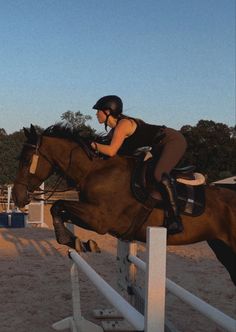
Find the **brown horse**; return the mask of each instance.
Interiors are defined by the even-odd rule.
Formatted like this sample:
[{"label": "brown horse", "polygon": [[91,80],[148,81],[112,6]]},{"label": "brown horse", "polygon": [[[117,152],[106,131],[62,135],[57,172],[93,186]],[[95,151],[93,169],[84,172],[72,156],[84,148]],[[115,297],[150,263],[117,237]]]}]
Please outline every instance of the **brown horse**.
[{"label": "brown horse", "polygon": [[[70,222],[80,227],[102,234],[109,233],[117,237],[121,237],[128,232],[144,206],[134,198],[130,188],[131,177],[134,167],[134,158],[117,156],[106,160],[88,155],[89,142],[77,133],[72,133],[68,128],[57,126],[49,127],[42,135],[38,135],[32,125],[30,131],[25,130],[26,140],[21,153],[19,169],[14,183],[13,194],[14,201],[20,208],[29,203],[29,193],[33,193],[36,188],[55,171],[60,172],[73,181],[80,193],[78,202],[61,200],[55,202],[51,209],[57,242],[77,249],[84,244],[65,227],[64,222]],[[207,241],[219,260],[226,268],[230,274],[232,280],[236,285],[236,193],[230,190],[206,186],[206,202],[205,211],[200,215],[194,217],[182,214],[184,229],[182,233],[168,236],[167,245],[184,245],[203,241]],[[153,209],[148,216],[147,220],[136,231],[134,236],[135,240],[146,242],[146,226],[163,226],[163,211],[159,209]]]}]

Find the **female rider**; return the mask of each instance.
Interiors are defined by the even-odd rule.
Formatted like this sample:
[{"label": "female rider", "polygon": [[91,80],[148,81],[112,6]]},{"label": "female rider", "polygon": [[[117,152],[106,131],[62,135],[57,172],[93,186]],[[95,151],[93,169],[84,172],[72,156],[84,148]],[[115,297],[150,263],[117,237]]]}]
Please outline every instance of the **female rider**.
[{"label": "female rider", "polygon": [[177,205],[177,198],[174,186],[169,175],[170,171],[175,167],[185,152],[187,145],[184,137],[179,131],[163,126],[149,124],[139,119],[126,116],[123,113],[123,102],[118,96],[112,95],[108,95],[99,99],[92,108],[97,110],[96,114],[99,123],[111,128],[109,135],[111,139],[108,145],[92,142],[92,148],[105,155],[112,157],[116,155],[132,155],[136,149],[146,146],[156,146],[160,147],[161,153],[155,166],[154,175],[157,182],[157,186],[161,194],[166,205],[166,210],[164,224],[167,228],[168,234],[175,234],[182,231],[183,227]]}]

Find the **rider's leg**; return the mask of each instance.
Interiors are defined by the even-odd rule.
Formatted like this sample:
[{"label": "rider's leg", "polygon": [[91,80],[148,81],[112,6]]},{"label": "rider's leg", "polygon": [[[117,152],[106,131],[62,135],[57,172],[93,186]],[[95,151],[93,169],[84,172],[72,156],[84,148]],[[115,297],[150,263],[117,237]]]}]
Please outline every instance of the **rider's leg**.
[{"label": "rider's leg", "polygon": [[185,139],[181,133],[173,129],[167,128],[165,129],[166,137],[161,141],[162,148],[162,152],[158,162],[155,168],[154,176],[157,181],[157,187],[161,194],[165,205],[165,211],[164,226],[166,226],[168,230],[168,234],[173,234],[181,232],[183,229],[181,219],[177,205],[177,199],[176,190],[174,184],[171,179],[169,175],[170,171],[175,167],[183,155],[186,149],[187,145]]},{"label": "rider's leg", "polygon": [[164,226],[167,227],[168,234],[175,234],[183,231],[183,227],[179,211],[177,204],[177,196],[175,187],[173,181],[170,177],[169,175],[164,173],[161,180],[158,185],[160,191],[163,198],[165,207],[164,220]]}]

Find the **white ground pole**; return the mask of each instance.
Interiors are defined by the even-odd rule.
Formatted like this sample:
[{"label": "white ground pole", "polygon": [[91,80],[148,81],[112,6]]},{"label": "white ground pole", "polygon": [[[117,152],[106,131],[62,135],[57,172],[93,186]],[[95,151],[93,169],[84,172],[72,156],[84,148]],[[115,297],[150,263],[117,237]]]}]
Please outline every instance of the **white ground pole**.
[{"label": "white ground pole", "polygon": [[[70,250],[70,256],[76,265],[88,278],[94,285],[104,296],[123,316],[135,329],[136,331],[155,332],[164,332],[164,318],[165,296],[165,281],[166,277],[165,273],[166,269],[166,229],[162,228],[147,228],[147,262],[146,285],[146,297],[145,317],[141,314],[132,306],[89,266],[85,260],[74,250]],[[88,321],[84,320],[81,314],[79,292],[79,281],[73,276],[76,270],[73,266],[72,273],[73,307],[73,316],[53,324],[53,328],[57,330],[62,330],[70,327],[72,332],[84,332],[103,331],[103,329],[97,330],[97,326],[92,329],[92,325],[89,330],[88,328],[83,331],[81,323],[82,321],[86,325]],[[160,256],[155,252],[162,251],[163,255],[161,259],[162,264],[160,264]],[[159,264],[156,263],[158,258]]]},{"label": "white ground pole", "polygon": [[[173,282],[167,278],[166,281],[166,287],[169,291],[182,300],[187,303],[191,306],[196,310],[223,328],[227,331],[232,332],[236,332],[236,320],[235,320],[207,303]],[[148,265],[137,257],[130,254],[128,258],[131,262],[135,264],[141,269],[145,272]]]}]

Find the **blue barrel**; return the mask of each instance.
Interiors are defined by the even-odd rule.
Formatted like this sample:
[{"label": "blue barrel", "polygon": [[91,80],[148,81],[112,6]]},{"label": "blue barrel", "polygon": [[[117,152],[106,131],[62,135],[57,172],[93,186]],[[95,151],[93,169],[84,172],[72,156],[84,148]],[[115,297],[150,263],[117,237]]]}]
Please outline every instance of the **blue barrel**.
[{"label": "blue barrel", "polygon": [[11,227],[14,228],[20,228],[25,227],[25,214],[21,212],[12,212],[11,217]]},{"label": "blue barrel", "polygon": [[0,214],[0,227],[7,227],[7,228],[9,227],[8,218],[8,214],[9,213],[3,212],[1,213]]}]

